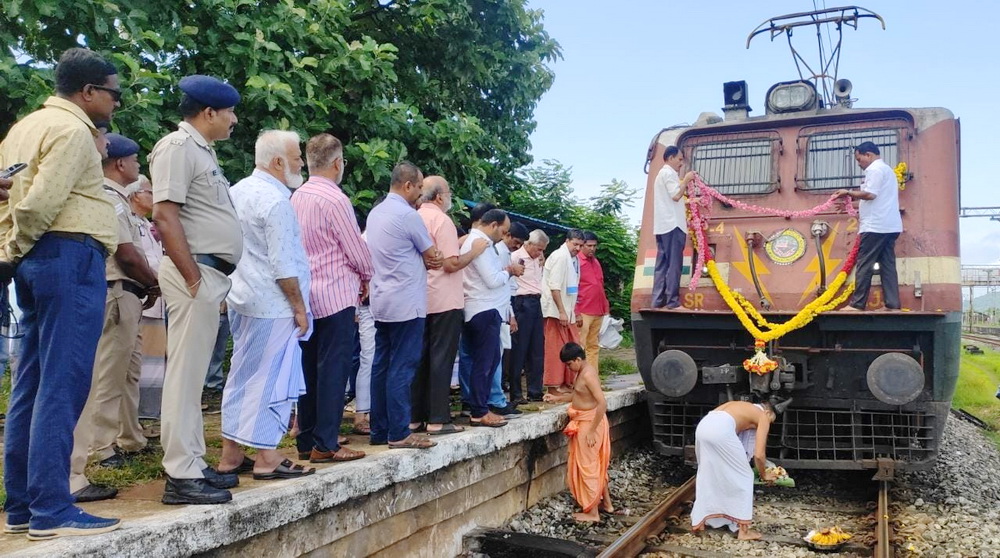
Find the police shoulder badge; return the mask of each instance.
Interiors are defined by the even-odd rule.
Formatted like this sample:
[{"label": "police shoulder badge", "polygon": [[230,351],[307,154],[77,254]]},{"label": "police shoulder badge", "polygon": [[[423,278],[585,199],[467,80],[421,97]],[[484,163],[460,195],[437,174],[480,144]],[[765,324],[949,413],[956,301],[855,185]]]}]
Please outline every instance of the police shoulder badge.
[{"label": "police shoulder badge", "polygon": [[799,259],[805,254],[806,246],[806,241],[804,235],[793,229],[789,228],[777,232],[770,237],[765,244],[765,251],[769,258],[775,263],[781,265],[790,265]]}]

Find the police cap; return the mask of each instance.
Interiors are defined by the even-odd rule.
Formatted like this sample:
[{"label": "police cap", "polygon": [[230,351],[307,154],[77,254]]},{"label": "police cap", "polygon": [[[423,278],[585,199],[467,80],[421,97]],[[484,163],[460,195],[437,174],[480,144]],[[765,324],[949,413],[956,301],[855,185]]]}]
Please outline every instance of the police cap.
[{"label": "police cap", "polygon": [[236,89],[230,85],[214,77],[203,75],[190,75],[181,79],[179,86],[184,93],[200,103],[211,108],[227,108],[236,106],[241,98]]},{"label": "police cap", "polygon": [[127,157],[138,153],[140,149],[139,145],[131,139],[116,133],[110,133],[105,135],[108,142],[108,159],[114,159]]}]

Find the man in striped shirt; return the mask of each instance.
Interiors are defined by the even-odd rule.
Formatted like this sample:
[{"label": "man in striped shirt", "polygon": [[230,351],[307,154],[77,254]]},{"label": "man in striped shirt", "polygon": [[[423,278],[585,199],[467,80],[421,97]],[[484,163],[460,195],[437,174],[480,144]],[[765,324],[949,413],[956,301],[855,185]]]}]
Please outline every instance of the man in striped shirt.
[{"label": "man in striped shirt", "polygon": [[346,382],[351,368],[356,309],[360,299],[365,297],[373,272],[371,253],[363,239],[350,201],[339,186],[344,174],[345,161],[341,142],[331,134],[320,134],[310,139],[305,150],[310,177],[293,195],[291,201],[299,222],[311,273],[310,304],[314,317],[314,333],[303,345],[303,367],[306,383],[306,393],[299,401],[297,445],[300,459],[309,459],[313,464],[358,459],[366,454],[340,446],[339,429],[343,417]]}]

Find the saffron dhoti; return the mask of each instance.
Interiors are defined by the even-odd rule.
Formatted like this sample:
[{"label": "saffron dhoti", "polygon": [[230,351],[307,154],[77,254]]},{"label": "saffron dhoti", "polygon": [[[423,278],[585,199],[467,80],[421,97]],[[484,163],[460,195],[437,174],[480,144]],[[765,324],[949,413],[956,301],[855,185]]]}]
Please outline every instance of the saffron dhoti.
[{"label": "saffron dhoti", "polygon": [[302,369],[300,339],[293,318],[253,318],[230,310],[229,315],[234,343],[231,367],[224,390],[222,406],[222,433],[225,438],[246,446],[263,449],[275,449],[288,428],[292,405],[305,391],[305,383]]},{"label": "saffron dhoti", "polygon": [[567,484],[574,497],[585,513],[590,511],[600,502],[608,483],[608,472],[611,450],[609,427],[606,414],[602,414],[596,430],[597,443],[593,447],[588,446],[585,435],[580,434],[591,427],[596,413],[595,409],[583,411],[575,409],[571,404],[568,408],[570,421],[563,431],[569,438],[569,451],[567,465]]},{"label": "saffron dhoti", "polygon": [[749,526],[752,518],[753,496],[753,474],[749,461],[755,438],[756,430],[748,430],[737,434],[735,419],[726,411],[712,411],[699,422],[695,436],[695,446],[697,461],[696,495],[691,514],[693,530],[701,530],[706,526],[716,528],[727,527],[735,532],[740,524]]}]

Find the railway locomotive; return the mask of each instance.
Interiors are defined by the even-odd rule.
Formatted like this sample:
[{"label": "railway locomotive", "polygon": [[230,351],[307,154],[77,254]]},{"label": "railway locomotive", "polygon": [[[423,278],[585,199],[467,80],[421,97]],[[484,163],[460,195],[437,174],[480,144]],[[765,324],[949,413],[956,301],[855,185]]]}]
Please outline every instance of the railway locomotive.
[{"label": "railway locomotive", "polygon": [[[637,361],[646,388],[655,449],[664,454],[692,456],[697,421],[726,400],[792,399],[771,428],[767,455],[788,469],[876,469],[876,477],[889,478],[893,470],[922,469],[933,465],[958,377],[961,319],[959,240],[959,120],[945,108],[854,108],[850,82],[825,74],[803,75],[801,79],[774,85],[766,94],[766,115],[749,116],[745,82],[724,84],[725,119],[704,112],[695,124],[664,129],[654,136],[646,157],[648,176],[631,306]],[[763,373],[752,372],[743,363],[755,350],[755,338],[723,295],[724,289],[742,296],[765,321],[778,324],[801,319],[803,309],[831,289],[858,236],[858,218],[834,207],[805,217],[783,217],[780,212],[801,212],[823,205],[838,188],[858,188],[864,175],[854,159],[854,147],[868,140],[879,146],[884,161],[897,170],[903,230],[895,246],[902,311],[884,311],[877,269],[866,311],[846,312],[828,306],[805,325],[759,345],[776,368]],[[698,245],[691,231],[685,248],[680,309],[669,310],[650,308],[656,247],[653,231],[653,190],[666,146],[678,145],[687,166],[729,201],[700,200],[712,213],[703,228],[707,253],[702,257],[714,261],[717,283],[705,267],[698,269]],[[795,27],[833,22],[838,31],[867,17],[882,19],[862,8],[850,7],[783,16],[767,21],[754,33],[788,34]],[[700,275],[693,289],[687,289],[693,276]]]}]

